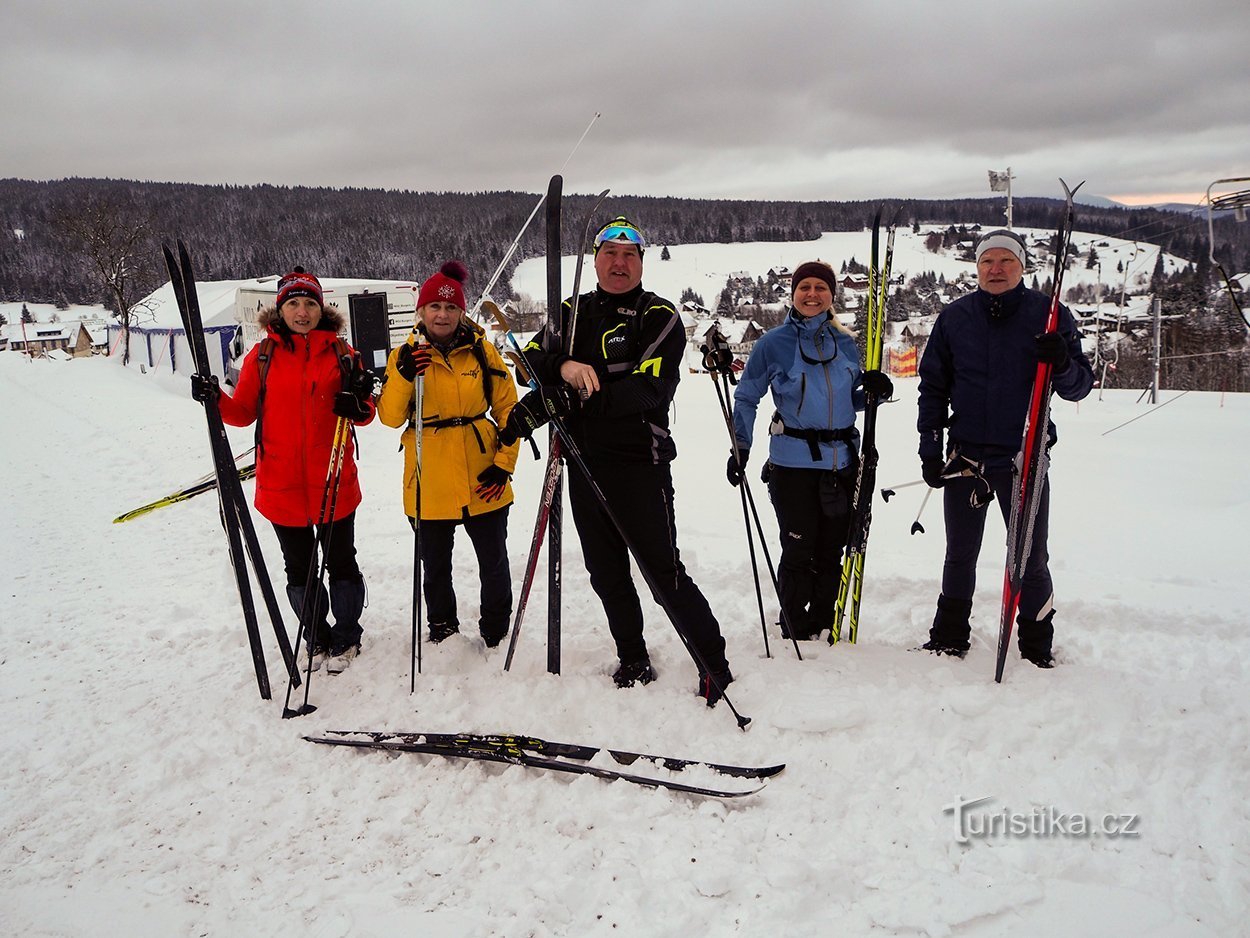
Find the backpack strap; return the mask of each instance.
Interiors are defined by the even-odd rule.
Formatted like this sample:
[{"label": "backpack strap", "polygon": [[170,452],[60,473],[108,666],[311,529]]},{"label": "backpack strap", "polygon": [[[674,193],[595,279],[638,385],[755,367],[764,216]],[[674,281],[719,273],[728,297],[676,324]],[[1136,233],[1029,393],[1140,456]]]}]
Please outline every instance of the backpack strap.
[{"label": "backpack strap", "polygon": [[255,434],[255,445],[258,457],[263,455],[262,430],[267,377],[272,358],[275,343],[272,336],[267,335],[260,341],[257,361],[258,365],[259,388],[256,408],[257,412]]}]

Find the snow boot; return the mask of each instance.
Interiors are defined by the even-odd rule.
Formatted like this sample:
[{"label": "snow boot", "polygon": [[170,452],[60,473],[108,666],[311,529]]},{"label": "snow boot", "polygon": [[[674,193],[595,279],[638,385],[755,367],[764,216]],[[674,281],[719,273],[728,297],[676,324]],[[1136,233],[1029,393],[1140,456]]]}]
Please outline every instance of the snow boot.
[{"label": "snow boot", "polygon": [[970,628],[969,619],[973,601],[952,599],[940,594],[937,601],[937,610],[929,634],[929,640],[921,648],[939,655],[949,655],[961,659],[965,657],[970,647]]},{"label": "snow boot", "polygon": [[648,657],[628,662],[622,662],[613,675],[613,680],[618,688],[626,688],[638,684],[645,685],[654,681],[656,676]]},{"label": "snow boot", "polygon": [[699,677],[699,687],[696,692],[697,696],[705,698],[708,707],[714,707],[724,695],[725,689],[735,679],[727,665],[723,670],[712,672],[711,674],[701,673]]},{"label": "snow boot", "polygon": [[459,632],[459,626],[457,621],[450,623],[429,623],[428,628],[428,640],[430,644],[439,644],[451,636]]},{"label": "snow boot", "polygon": [[360,647],[358,643],[342,646],[332,645],[329,654],[326,665],[328,673],[333,674],[341,673],[349,667],[351,663],[360,653]]},{"label": "snow boot", "polygon": [[507,627],[505,626],[503,630],[499,631],[491,629],[481,628],[480,634],[487,648],[497,648],[507,634]]},{"label": "snow boot", "polygon": [[346,648],[360,645],[363,630],[360,624],[360,619],[365,604],[366,590],[363,576],[354,579],[332,580],[329,584],[330,607],[336,621],[331,631],[330,649],[332,657],[338,657]]},{"label": "snow boot", "polygon": [[1021,656],[1039,668],[1049,669],[1054,667],[1052,648],[1054,630],[1053,625],[1054,610],[1051,610],[1042,620],[1027,619],[1021,616],[1017,618],[1018,630],[1018,645]]}]

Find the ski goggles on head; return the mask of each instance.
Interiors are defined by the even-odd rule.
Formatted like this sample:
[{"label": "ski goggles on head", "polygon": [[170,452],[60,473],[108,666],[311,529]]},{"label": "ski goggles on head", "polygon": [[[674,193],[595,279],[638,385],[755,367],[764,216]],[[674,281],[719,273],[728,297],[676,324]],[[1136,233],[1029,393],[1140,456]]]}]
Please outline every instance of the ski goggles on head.
[{"label": "ski goggles on head", "polygon": [[607,242],[617,242],[635,245],[641,250],[647,247],[646,239],[641,230],[622,218],[618,218],[601,229],[596,235],[594,241],[595,252],[603,244]]}]

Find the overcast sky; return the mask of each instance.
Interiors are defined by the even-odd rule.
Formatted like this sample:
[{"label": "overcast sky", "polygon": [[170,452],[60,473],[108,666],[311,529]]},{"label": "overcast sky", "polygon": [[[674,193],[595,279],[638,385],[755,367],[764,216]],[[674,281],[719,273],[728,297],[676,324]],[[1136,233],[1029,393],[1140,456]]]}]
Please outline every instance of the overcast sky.
[{"label": "overcast sky", "polygon": [[96,3],[7,0],[0,14],[0,176],[43,179],[83,176],[217,183],[376,187],[427,191],[542,190],[597,112],[602,115],[565,169],[565,191],[760,199],[934,198],[988,195],[987,169],[1013,169],[1015,194],[1060,196],[1059,178],[1088,181],[1084,191],[1135,202],[1199,195],[1218,177],[1250,176],[1250,3],[1231,0],[1054,0],[1034,2],[952,0],[684,2],[680,0],[353,0],[300,2],[209,0],[194,4],[123,0]]}]

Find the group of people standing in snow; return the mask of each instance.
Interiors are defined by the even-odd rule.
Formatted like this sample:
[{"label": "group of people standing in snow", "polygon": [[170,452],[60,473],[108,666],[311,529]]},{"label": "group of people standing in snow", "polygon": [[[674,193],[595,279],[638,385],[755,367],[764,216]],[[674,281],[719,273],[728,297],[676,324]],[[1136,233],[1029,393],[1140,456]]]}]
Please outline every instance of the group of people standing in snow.
[{"label": "group of people standing in snow", "polygon": [[[365,425],[376,416],[404,433],[404,512],[419,531],[429,641],[442,642],[461,629],[451,571],[454,530],[462,525],[475,550],[481,586],[478,630],[488,648],[507,635],[514,604],[505,540],[519,444],[556,415],[590,471],[568,473],[571,508],[591,585],[602,603],[619,662],[612,676],[618,687],[648,684],[656,678],[644,636],[641,602],[630,568],[630,552],[697,665],[697,692],[712,707],[733,680],[718,619],[679,559],[670,463],[677,455],[668,417],[683,363],[686,336],[675,305],[642,287],[645,234],[620,215],[599,229],[593,245],[597,288],[563,304],[571,346],[562,351],[541,332],[526,346],[525,360],[540,387],[521,397],[500,353],[466,315],[466,268],[448,261],[420,286],[413,333],[389,355],[380,396],[358,355],[339,336],[343,317],[324,301],[318,278],[297,267],[279,281],[276,305],[261,317],[268,334],[245,358],[233,396],[221,394],[214,380],[191,379],[195,399],[218,398],[225,423],[257,426],[256,509],[274,525],[283,556],[288,596],[298,614],[314,603],[307,634],[315,666],[341,672],[360,651],[365,585],[355,558],[354,518],[361,500],[351,439],[345,441],[341,482],[329,511],[325,470],[343,424]],[[946,553],[936,614],[924,649],[961,658],[968,652],[975,569],[989,503],[996,498],[1005,517],[1010,507],[1013,459],[1019,449],[1036,363],[1052,363],[1054,391],[1066,400],[1082,400],[1094,383],[1070,313],[1061,306],[1058,333],[1045,333],[1049,298],[1023,285],[1026,245],[1016,233],[1002,229],[983,236],[976,249],[978,289],[942,309],[919,366],[919,453],[924,481],[944,491]],[[758,405],[767,392],[775,406],[763,474],[780,528],[779,595],[787,638],[812,639],[832,625],[859,457],[856,418],[869,394],[888,400],[894,385],[883,371],[863,370],[855,339],[834,313],[837,279],[829,264],[811,260],[795,268],[786,320],[757,340],[734,395],[736,444],[727,468],[728,482],[739,485],[752,447]],[[1047,557],[1048,489],[1043,490],[1024,582],[1019,619],[1020,654],[1041,668],[1052,667],[1053,595]],[[312,563],[318,544],[325,555],[328,597]]]}]

